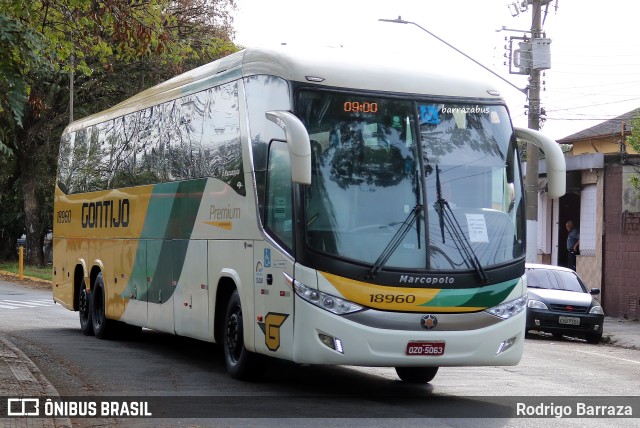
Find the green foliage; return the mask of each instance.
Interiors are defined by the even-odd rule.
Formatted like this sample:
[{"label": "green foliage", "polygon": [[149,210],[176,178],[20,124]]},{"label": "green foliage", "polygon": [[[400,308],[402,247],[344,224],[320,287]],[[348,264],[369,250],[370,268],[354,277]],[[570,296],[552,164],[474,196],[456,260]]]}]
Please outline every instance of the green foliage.
[{"label": "green foliage", "polygon": [[[638,111],[632,120],[630,124],[631,128],[631,134],[627,137],[626,141],[635,151],[640,153],[640,111]],[[632,185],[636,190],[636,191],[640,192],[640,177],[636,174],[631,177],[630,180]],[[640,173],[640,170],[636,169],[636,172]]]},{"label": "green foliage", "polygon": [[[60,134],[69,121],[69,74],[73,70],[75,87],[75,117],[86,116],[111,106],[134,94],[178,73],[238,50],[231,40],[233,33],[230,11],[236,7],[234,0],[0,0],[0,203],[6,216],[0,216],[0,259],[10,251],[17,234],[26,229],[28,244],[31,249],[39,249],[42,238],[51,225],[53,214],[52,204]],[[27,257],[31,263],[41,264],[30,251]]]},{"label": "green foliage", "polygon": [[[29,265],[23,265],[23,272],[24,276],[37,278],[49,281],[53,280],[52,279],[52,268],[48,266],[46,267],[41,267]],[[0,263],[0,271],[8,272],[18,276],[19,273],[19,264],[15,262],[10,263],[6,262],[4,263]]]},{"label": "green foliage", "polygon": [[33,29],[16,18],[7,14],[0,10],[0,123],[2,127],[0,134],[0,152],[9,155],[13,153],[11,146],[15,145],[12,129],[16,126],[22,126],[25,106],[29,98],[30,88],[26,77],[31,73],[38,75],[47,67],[47,61],[43,56],[44,42],[42,36]]},{"label": "green foliage", "polygon": [[631,134],[627,138],[627,143],[636,151],[640,152],[640,111],[634,117],[630,123],[631,129]]}]

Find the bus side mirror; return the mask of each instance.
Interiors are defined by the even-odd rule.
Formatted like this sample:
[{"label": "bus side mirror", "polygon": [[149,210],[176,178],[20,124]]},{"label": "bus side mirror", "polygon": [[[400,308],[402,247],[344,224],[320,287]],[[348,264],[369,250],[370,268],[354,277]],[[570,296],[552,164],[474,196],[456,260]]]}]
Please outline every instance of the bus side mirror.
[{"label": "bus side mirror", "polygon": [[564,155],[558,143],[541,132],[525,128],[515,128],[515,134],[517,139],[533,144],[543,150],[545,155],[548,183],[548,193],[551,198],[557,198],[563,196],[566,192],[566,165]]},{"label": "bus side mirror", "polygon": [[285,131],[288,149],[290,155],[292,182],[308,185],[311,185],[311,146],[308,133],[302,122],[294,115],[287,111],[269,111],[265,113],[267,119],[275,123]]}]

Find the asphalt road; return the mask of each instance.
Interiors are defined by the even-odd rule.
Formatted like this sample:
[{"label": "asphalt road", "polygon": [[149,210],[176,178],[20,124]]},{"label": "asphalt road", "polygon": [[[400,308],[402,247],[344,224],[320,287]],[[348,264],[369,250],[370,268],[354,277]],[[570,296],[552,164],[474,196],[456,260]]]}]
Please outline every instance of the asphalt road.
[{"label": "asphalt road", "polygon": [[[582,342],[536,337],[527,339],[523,361],[516,367],[484,367],[442,368],[430,385],[406,385],[399,381],[393,369],[317,366],[302,366],[280,361],[271,361],[261,383],[248,383],[232,380],[226,373],[221,347],[216,345],[146,330],[136,339],[108,341],[83,336],[79,329],[78,315],[52,303],[50,291],[14,285],[0,281],[0,331],[23,351],[40,369],[62,396],[162,396],[171,403],[189,402],[187,407],[202,404],[204,418],[192,419],[186,416],[172,419],[72,419],[74,426],[262,426],[339,426],[350,427],[391,425],[400,427],[433,426],[461,427],[546,426],[640,426],[639,414],[633,419],[483,419],[502,412],[512,404],[503,397],[535,396],[531,403],[561,403],[559,396],[582,396],[591,400],[604,396],[640,396],[640,351]],[[218,414],[229,418],[215,418]]]}]

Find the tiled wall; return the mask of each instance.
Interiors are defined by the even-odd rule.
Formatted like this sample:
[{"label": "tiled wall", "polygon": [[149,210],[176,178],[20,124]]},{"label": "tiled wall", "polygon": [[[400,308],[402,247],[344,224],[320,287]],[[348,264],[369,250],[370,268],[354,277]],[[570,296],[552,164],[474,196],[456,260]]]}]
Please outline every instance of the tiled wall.
[{"label": "tiled wall", "polygon": [[624,233],[623,224],[622,199],[622,168],[616,165],[607,167],[605,171],[604,204],[605,211],[604,222],[604,253],[603,306],[606,314],[611,316],[637,318],[640,295],[640,237],[635,234]]}]

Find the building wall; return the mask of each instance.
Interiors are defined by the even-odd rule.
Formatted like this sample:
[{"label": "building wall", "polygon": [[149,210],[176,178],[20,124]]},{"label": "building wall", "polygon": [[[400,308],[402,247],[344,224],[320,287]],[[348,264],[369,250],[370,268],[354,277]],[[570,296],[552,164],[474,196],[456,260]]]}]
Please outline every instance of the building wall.
[{"label": "building wall", "polygon": [[[572,155],[578,155],[588,153],[620,153],[620,133],[614,136],[610,135],[592,138],[587,140],[581,140],[572,142]],[[637,154],[637,152],[626,143],[625,149],[628,154]]]},{"label": "building wall", "polygon": [[619,165],[612,165],[605,168],[604,191],[604,246],[603,307],[607,316],[637,318],[640,314],[639,308],[640,288],[640,228],[635,227],[636,222],[640,223],[640,215],[622,210],[623,168]]},{"label": "building wall", "polygon": [[[604,170],[582,171],[582,186],[595,186],[595,193],[587,197],[586,192],[583,193],[581,203],[581,227],[580,231],[581,237],[581,255],[577,257],[577,263],[576,270],[589,289],[594,288],[603,288],[602,277],[602,244],[603,238],[602,234],[603,226],[603,196],[604,192],[603,179]],[[588,235],[595,235],[595,248],[586,248],[588,245],[582,245],[584,235],[585,239]],[[586,215],[587,210],[595,218],[587,220]],[[586,230],[587,225],[591,225],[592,230]],[[602,300],[599,294],[595,299]]]}]

